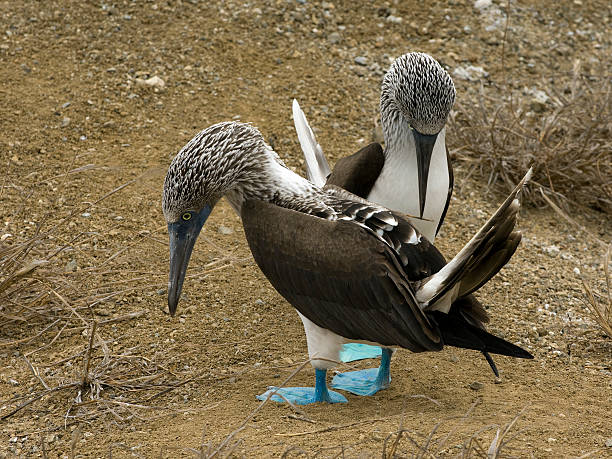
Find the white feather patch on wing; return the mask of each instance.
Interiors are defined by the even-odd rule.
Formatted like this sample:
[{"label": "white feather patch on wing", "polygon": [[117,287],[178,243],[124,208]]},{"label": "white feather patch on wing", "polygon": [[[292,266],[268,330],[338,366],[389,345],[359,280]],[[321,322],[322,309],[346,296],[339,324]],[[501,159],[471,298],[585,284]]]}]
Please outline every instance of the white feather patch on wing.
[{"label": "white feather patch on wing", "polygon": [[311,182],[320,187],[324,186],[331,171],[330,167],[325,157],[321,147],[318,143],[314,134],[307,121],[307,120],[296,99],[294,99],[292,108],[295,127],[302,150],[305,158],[308,178]]}]

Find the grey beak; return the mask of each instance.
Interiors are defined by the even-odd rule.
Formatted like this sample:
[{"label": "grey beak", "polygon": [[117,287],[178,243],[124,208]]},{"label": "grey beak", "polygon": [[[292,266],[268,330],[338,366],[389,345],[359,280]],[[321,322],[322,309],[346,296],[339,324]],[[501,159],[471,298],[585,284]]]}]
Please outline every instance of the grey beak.
[{"label": "grey beak", "polygon": [[206,206],[198,213],[193,213],[191,219],[187,221],[181,220],[174,223],[168,224],[168,228],[170,247],[170,266],[168,288],[168,304],[171,317],[176,312],[182,289],[183,283],[190,258],[194,245],[201,230],[212,209],[210,206]]},{"label": "grey beak", "polygon": [[420,214],[420,218],[423,218],[423,216],[426,200],[426,196],[428,181],[429,170],[433,149],[439,134],[429,135],[422,134],[413,129],[412,131],[415,140],[418,176],[419,196]]}]

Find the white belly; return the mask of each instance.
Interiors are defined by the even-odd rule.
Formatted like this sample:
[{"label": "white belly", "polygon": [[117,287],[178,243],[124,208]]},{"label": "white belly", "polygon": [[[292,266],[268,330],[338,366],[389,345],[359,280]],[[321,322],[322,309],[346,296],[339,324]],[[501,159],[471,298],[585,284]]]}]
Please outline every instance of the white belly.
[{"label": "white belly", "polygon": [[[381,346],[379,343],[362,340],[349,340],[327,329],[320,327],[298,312],[304,326],[307,342],[309,357],[313,366],[318,369],[330,369],[338,365],[336,362],[340,362],[340,352],[343,345],[348,342],[353,342]],[[319,358],[324,360],[316,359]]]},{"label": "white belly", "polygon": [[[420,212],[419,205],[419,197],[417,163],[413,135],[403,136],[404,141],[398,145],[401,151],[387,151],[384,166],[367,199],[395,211],[417,216]],[[445,129],[443,129],[438,136],[432,155],[429,171],[426,199],[423,216],[425,220],[410,217],[410,222],[432,243],[435,238],[436,231],[447,201],[450,182],[445,143]]]}]

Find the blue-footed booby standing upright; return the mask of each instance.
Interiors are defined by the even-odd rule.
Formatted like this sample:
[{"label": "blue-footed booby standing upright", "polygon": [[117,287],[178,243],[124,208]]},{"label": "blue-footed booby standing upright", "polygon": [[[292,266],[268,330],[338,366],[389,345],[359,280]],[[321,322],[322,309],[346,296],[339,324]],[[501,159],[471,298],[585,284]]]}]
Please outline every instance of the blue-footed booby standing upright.
[{"label": "blue-footed booby standing upright", "polygon": [[514,230],[519,206],[518,196],[532,172],[530,170],[495,213],[448,264],[438,250],[401,214],[372,203],[333,185],[322,189],[288,169],[256,128],[244,123],[226,122],[214,125],[198,133],[174,158],[168,170],[163,189],[162,206],[170,237],[170,264],[168,299],[170,314],[175,315],[192,249],[200,231],[219,199],[225,197],[241,217],[246,237],[255,261],[276,290],[299,312],[307,331],[308,349],[316,374],[315,388],[274,388],[292,402],[303,404],[318,402],[346,402],[346,397],[327,389],[326,372],[338,359],[342,345],[347,342],[363,342],[387,347],[396,346],[419,352],[440,350],[447,345],[524,358],[533,358],[528,352],[485,331],[480,324],[484,311],[465,306],[460,300],[482,286],[506,264],[518,246],[522,234]]},{"label": "blue-footed booby standing upright", "polygon": [[[455,89],[451,78],[435,59],[424,53],[408,53],[396,59],[385,76],[381,88],[380,109],[385,149],[378,144],[371,144],[353,155],[340,159],[332,172],[297,100],[293,101],[293,115],[297,133],[306,160],[307,178],[321,187],[327,184],[336,185],[370,201],[409,215],[410,223],[433,244],[449,205],[453,187],[453,171],[445,143],[445,124],[455,99]],[[391,350],[383,348],[381,368],[339,374],[334,380],[333,386],[361,395],[370,395],[389,385]],[[381,348],[354,343],[344,345],[341,355],[343,362],[380,356]]]}]

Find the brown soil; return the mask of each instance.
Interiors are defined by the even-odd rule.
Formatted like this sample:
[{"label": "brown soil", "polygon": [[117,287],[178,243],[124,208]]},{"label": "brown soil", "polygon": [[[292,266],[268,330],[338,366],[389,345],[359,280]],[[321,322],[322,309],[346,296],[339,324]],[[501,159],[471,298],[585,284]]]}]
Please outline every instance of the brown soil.
[{"label": "brown soil", "polygon": [[[165,313],[168,250],[159,194],[170,158],[199,130],[217,121],[240,118],[258,126],[291,168],[302,171],[301,154],[291,119],[291,98],[298,98],[329,157],[335,160],[370,141],[377,112],[380,80],[391,59],[413,49],[429,52],[450,69],[481,65],[489,75],[474,82],[455,77],[459,101],[466,105],[482,83],[490,94],[510,89],[550,86],[580,58],[588,70],[598,63],[610,64],[610,3],[605,1],[525,2],[511,6],[507,32],[504,6],[478,10],[472,1],[397,2],[233,1],[88,1],[1,1],[0,80],[0,163],[2,167],[0,223],[1,250],[33,236],[37,223],[50,224],[130,180],[136,182],[75,216],[57,238],[57,245],[69,246],[52,263],[67,282],[78,282],[81,297],[109,284],[109,293],[122,291],[122,281],[134,288],[87,308],[86,323],[63,328],[49,319],[26,322],[6,318],[16,313],[14,305],[0,305],[0,417],[44,390],[22,356],[26,355],[51,389],[79,377],[88,342],[89,312],[100,322],[144,310],[145,314],[99,326],[97,335],[108,342],[108,359],[129,355],[142,364],[126,367],[134,379],[162,373],[160,389],[132,397],[137,385],[115,384],[107,378],[97,401],[75,406],[76,388],[49,393],[0,422],[0,456],[101,457],[193,456],[187,448],[220,444],[258,405],[255,395],[287,378],[307,357],[304,334],[296,312],[271,287],[252,260],[237,215],[223,202],[214,211],[195,249],[177,318]],[[486,451],[496,431],[492,424],[503,426],[525,409],[509,433],[507,451],[517,456],[572,457],[596,451],[591,457],[611,455],[612,345],[589,317],[576,269],[602,290],[601,247],[549,210],[529,208],[521,212],[525,240],[510,264],[479,293],[492,315],[492,331],[529,349],[536,357],[532,362],[496,357],[503,378],[496,384],[486,362],[475,352],[451,349],[435,354],[395,353],[390,388],[371,397],[348,396],[348,405],[307,406],[297,416],[289,406],[268,403],[236,434],[236,455],[277,456],[295,446],[294,453],[359,456],[380,455],[387,436],[403,427],[419,443],[442,421],[429,448],[433,455],[456,456],[469,438],[477,439]],[[459,249],[502,199],[457,163],[457,187],[439,246],[448,255]],[[606,215],[580,208],[574,218],[603,240],[611,240],[612,226]],[[312,385],[313,370],[307,365],[290,383]],[[165,88],[151,88],[138,81],[155,76],[164,79]],[[92,368],[104,365],[99,345],[92,351]],[[417,449],[404,437],[397,450],[405,455]],[[366,57],[365,67],[354,62],[356,56]],[[475,380],[484,384],[477,391],[469,387]],[[206,265],[223,259],[215,271]],[[454,149],[452,130],[446,137]],[[80,357],[59,363],[81,351]]]}]

